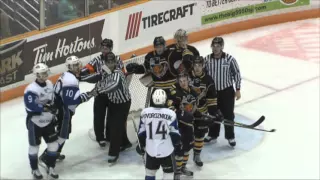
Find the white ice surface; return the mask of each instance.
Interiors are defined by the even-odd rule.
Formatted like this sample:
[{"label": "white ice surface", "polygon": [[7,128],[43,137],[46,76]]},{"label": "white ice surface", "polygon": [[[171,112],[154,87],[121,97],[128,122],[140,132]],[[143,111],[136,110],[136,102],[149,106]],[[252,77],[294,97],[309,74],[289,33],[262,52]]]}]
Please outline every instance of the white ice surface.
[{"label": "white ice surface", "polygon": [[[254,119],[263,114],[267,117],[262,127],[269,129],[274,128],[278,129],[276,133],[265,133],[262,141],[254,148],[250,150],[243,150],[231,157],[210,162],[206,162],[201,170],[194,168],[191,159],[189,165],[195,172],[195,179],[319,179],[319,71],[319,63],[310,62],[272,54],[244,48],[238,45],[244,42],[285,28],[296,26],[306,22],[319,24],[319,19],[308,20],[265,27],[242,32],[225,35],[225,50],[233,55],[239,63],[244,80],[242,86],[242,99],[237,102],[236,113]],[[92,100],[78,107],[77,112],[73,119],[73,128],[71,136],[64,149],[67,158],[63,164],[57,164],[61,179],[144,179],[144,171],[141,160],[129,156],[135,153],[124,152],[118,164],[112,167],[108,167],[106,160],[107,151],[99,149],[96,143],[88,139],[88,131],[92,126]],[[20,179],[27,179],[31,178],[28,160],[28,149],[27,132],[25,124],[25,112],[22,98],[18,98],[1,104],[1,178]],[[210,39],[194,43],[202,55],[210,53]],[[252,140],[249,135],[237,142],[243,146]],[[80,85],[82,91],[89,90],[92,86],[84,83]],[[219,142],[226,142],[221,134]],[[134,139],[133,129],[129,136]],[[41,145],[41,153],[46,145]],[[249,132],[254,136],[255,132]]]}]

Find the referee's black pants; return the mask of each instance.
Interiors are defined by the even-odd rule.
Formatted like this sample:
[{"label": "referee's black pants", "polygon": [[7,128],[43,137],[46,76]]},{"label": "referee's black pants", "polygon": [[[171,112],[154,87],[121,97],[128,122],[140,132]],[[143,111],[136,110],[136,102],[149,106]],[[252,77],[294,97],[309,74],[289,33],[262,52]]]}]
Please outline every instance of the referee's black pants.
[{"label": "referee's black pants", "polygon": [[126,126],[127,116],[128,116],[131,104],[131,100],[124,103],[118,103],[120,104],[112,103],[111,100],[108,109],[107,121],[108,121],[110,143],[109,150],[109,156],[118,156],[120,152],[120,146],[126,144],[130,143],[127,136],[126,130]]},{"label": "referee's black pants", "polygon": [[[225,119],[232,121],[234,121],[235,116],[234,113],[235,96],[235,92],[232,86],[220,91],[217,91],[217,105],[223,115]],[[220,124],[213,124],[209,129],[209,134],[207,134],[211,137],[216,138],[219,136],[220,132]],[[228,139],[235,139],[234,128],[233,126],[226,126],[225,124],[225,138]]]},{"label": "referee's black pants", "polygon": [[105,118],[108,105],[109,105],[109,100],[107,94],[100,94],[94,98],[94,114],[93,112],[94,120],[94,131],[96,136],[96,140],[97,142],[106,140],[105,136],[106,132],[105,124],[106,118]]}]

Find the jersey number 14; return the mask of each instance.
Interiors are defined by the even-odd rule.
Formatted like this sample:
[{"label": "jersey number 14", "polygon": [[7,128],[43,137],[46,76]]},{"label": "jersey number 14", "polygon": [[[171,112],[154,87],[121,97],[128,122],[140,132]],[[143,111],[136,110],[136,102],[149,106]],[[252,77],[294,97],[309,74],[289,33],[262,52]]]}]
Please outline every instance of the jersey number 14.
[{"label": "jersey number 14", "polygon": [[[155,133],[156,134],[160,134],[162,135],[162,139],[166,139],[166,136],[167,132],[166,125],[162,122],[164,121],[159,121],[158,124],[157,129]],[[149,128],[149,139],[153,139],[153,131],[152,133],[153,126],[153,122],[151,122],[148,124]]]}]

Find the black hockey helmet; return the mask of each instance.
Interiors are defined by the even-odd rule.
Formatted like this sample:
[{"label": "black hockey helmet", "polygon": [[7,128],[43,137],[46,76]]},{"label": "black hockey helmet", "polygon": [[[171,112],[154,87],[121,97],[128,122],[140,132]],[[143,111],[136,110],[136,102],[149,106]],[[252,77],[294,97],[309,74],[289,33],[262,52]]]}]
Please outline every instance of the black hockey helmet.
[{"label": "black hockey helmet", "polygon": [[201,56],[197,56],[196,58],[195,56],[194,64],[204,64],[204,58]]},{"label": "black hockey helmet", "polygon": [[111,39],[104,38],[106,39],[103,39],[102,43],[101,41],[101,46],[105,46],[112,49],[113,47],[113,40]]},{"label": "black hockey helmet", "polygon": [[157,36],[159,37],[155,37],[153,43],[154,47],[160,45],[166,46],[164,45],[166,45],[166,41],[165,40],[162,36]]},{"label": "black hockey helmet", "polygon": [[112,62],[116,63],[117,59],[116,61],[116,57],[114,53],[112,52],[108,52],[105,56],[105,60],[104,58],[105,62],[113,63]]},{"label": "black hockey helmet", "polygon": [[186,77],[189,78],[189,74],[188,73],[184,71],[184,72],[179,73],[177,77],[178,81],[180,78]]},{"label": "black hockey helmet", "polygon": [[221,37],[216,37],[212,40],[211,47],[215,44],[218,44],[222,46],[224,45],[224,39]]}]

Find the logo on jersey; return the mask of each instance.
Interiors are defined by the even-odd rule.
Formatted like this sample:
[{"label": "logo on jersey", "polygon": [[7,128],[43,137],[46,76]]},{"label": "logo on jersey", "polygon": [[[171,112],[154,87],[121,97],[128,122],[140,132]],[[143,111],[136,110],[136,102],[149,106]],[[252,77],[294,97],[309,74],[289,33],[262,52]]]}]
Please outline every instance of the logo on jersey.
[{"label": "logo on jersey", "polygon": [[196,109],[196,104],[197,100],[193,95],[189,94],[187,96],[183,96],[183,98],[181,102],[182,105],[184,110],[187,112],[189,112],[194,113]]},{"label": "logo on jersey", "polygon": [[153,74],[157,77],[160,78],[164,76],[168,70],[169,69],[169,65],[165,59],[160,59],[160,57],[155,57],[150,59],[150,69],[151,69]]},{"label": "logo on jersey", "polygon": [[142,16],[142,11],[131,14],[129,16],[126,33],[125,40],[132,39],[138,37],[140,29],[141,21],[144,29],[146,29],[154,27],[166,23],[184,18],[187,16],[192,16],[194,12],[194,7],[197,3],[193,3],[191,4],[190,4],[179,7],[154,14],[143,17]]}]

